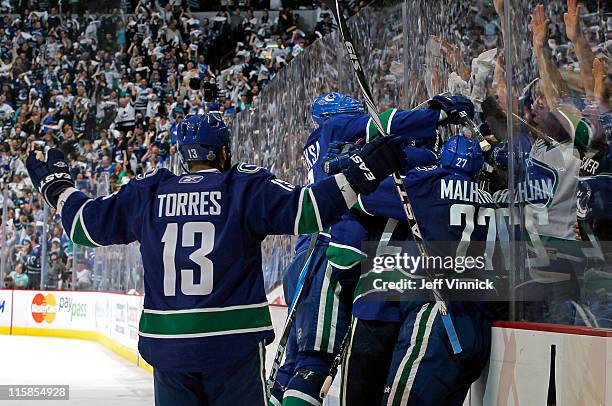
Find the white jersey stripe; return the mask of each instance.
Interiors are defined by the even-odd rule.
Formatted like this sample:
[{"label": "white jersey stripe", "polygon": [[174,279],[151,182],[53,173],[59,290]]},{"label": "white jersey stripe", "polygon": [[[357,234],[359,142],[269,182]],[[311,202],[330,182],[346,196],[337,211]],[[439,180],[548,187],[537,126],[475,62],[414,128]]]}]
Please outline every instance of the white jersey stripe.
[{"label": "white jersey stripe", "polygon": [[183,334],[167,334],[169,335],[154,334],[139,332],[138,334],[143,337],[153,338],[168,339],[193,338],[197,338],[217,336],[236,334],[240,334],[257,332],[261,332],[269,330],[273,330],[273,326],[265,326],[261,327],[244,329],[227,330],[205,333]]},{"label": "white jersey stripe", "polygon": [[430,313],[427,322],[422,344],[421,345],[419,353],[411,368],[407,383],[406,384],[402,398],[402,404],[408,404],[408,401],[410,394],[416,375],[418,372],[420,363],[427,349],[429,337],[430,337],[433,324],[437,315],[439,311],[439,305],[440,304],[436,303],[433,309]]},{"label": "white jersey stripe", "polygon": [[81,225],[86,236],[88,240],[96,246],[100,247],[102,246],[94,241],[94,240],[89,233],[83,218],[83,211],[86,205],[92,202],[94,200],[88,200],[81,208],[79,211],[79,218],[81,222]]},{"label": "white jersey stripe", "polygon": [[357,201],[357,195],[343,173],[334,175],[334,177],[342,195],[345,201],[347,208],[352,208]]},{"label": "white jersey stripe", "polygon": [[388,405],[392,405],[397,394],[396,394],[400,380],[402,374],[408,360],[411,356],[414,349],[417,338],[418,328],[421,321],[422,316],[426,309],[429,304],[424,304],[421,308],[417,314],[415,320],[410,342],[411,343],[406,354],[400,363],[395,375],[388,400]]},{"label": "white jersey stripe", "polygon": [[341,286],[339,282],[336,282],[336,287],[335,285],[334,291],[332,309],[332,316],[330,322],[329,341],[328,339],[327,353],[332,354],[334,353],[334,345],[336,341],[336,326],[338,325],[339,297]]},{"label": "white jersey stripe", "polygon": [[315,196],[311,188],[308,188],[308,192],[310,196],[313,206],[317,223],[317,226],[318,230],[323,230],[323,228],[317,203]]},{"label": "white jersey stripe", "polygon": [[299,222],[301,217],[303,200],[304,199],[304,195],[306,188],[302,188],[300,193],[297,212],[294,224],[294,235],[299,235]]},{"label": "white jersey stripe", "polygon": [[267,400],[267,388],[265,376],[265,347],[263,342],[260,342],[259,344],[260,378],[262,386],[263,401],[263,405],[267,405],[268,401]]},{"label": "white jersey stripe", "polygon": [[327,304],[327,292],[329,288],[332,267],[327,263],[323,283],[321,289],[318,312],[316,333],[314,349],[317,351],[322,351],[321,347],[322,341],[322,337],[325,321],[325,311]]},{"label": "white jersey stripe", "polygon": [[225,311],[265,307],[269,306],[267,302],[263,302],[261,303],[252,304],[244,305],[240,305],[224,307],[208,308],[183,309],[177,310],[163,310],[143,309],[143,313],[160,314],[172,314],[195,313],[220,312]]}]

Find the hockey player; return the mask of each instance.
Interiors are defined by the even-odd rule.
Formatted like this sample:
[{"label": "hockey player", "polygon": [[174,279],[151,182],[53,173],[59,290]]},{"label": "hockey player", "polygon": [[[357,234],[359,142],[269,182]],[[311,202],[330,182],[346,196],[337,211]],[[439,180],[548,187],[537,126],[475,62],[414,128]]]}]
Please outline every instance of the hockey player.
[{"label": "hockey player", "polygon": [[[381,404],[396,405],[461,405],[471,383],[477,379],[488,358],[490,342],[490,320],[493,315],[486,304],[471,302],[447,302],[448,307],[463,350],[460,355],[454,355],[439,313],[438,305],[432,300],[421,300],[422,296],[412,298],[409,294],[376,289],[373,284],[373,272],[369,271],[361,275],[355,294],[353,309],[354,320],[343,368],[342,404],[351,405]],[[454,136],[442,148],[440,166],[418,167],[407,172],[404,183],[425,241],[474,241],[495,240],[495,216],[490,195],[479,189],[474,177],[483,163],[482,152],[477,142],[462,136]],[[390,218],[379,235],[383,236],[377,248],[377,255],[401,253],[402,246],[394,246],[393,241],[401,241],[408,233],[404,220],[403,210],[397,201],[393,184],[385,181],[374,194],[360,199],[360,206],[365,214]],[[436,252],[431,244],[427,244],[429,256]],[[388,377],[384,386],[379,378],[381,374]]]},{"label": "hockey player", "polygon": [[[350,280],[342,281],[342,273],[335,273],[327,260],[327,253],[335,258],[337,267],[344,256],[343,250],[338,246],[328,248],[329,233],[319,233],[308,271],[314,273],[312,282],[297,308],[294,336],[298,343],[287,349],[298,349],[298,354],[287,353],[286,361],[281,370],[269,403],[279,406],[282,393],[283,405],[320,405],[322,401],[319,395],[322,384],[328,373],[334,355],[338,350],[342,339],[348,329],[354,284]],[[363,113],[363,106],[361,102],[341,93],[325,93],[318,97],[312,105],[312,117],[319,126],[310,134],[303,151],[309,170],[309,179],[319,181],[330,176],[330,161],[323,162],[323,157],[331,150],[349,149],[361,139],[375,138],[377,134],[369,116]],[[439,123],[450,115],[441,114],[439,109],[407,110],[392,109],[380,115],[384,124],[392,133],[402,137],[410,145],[435,144],[437,138],[436,129]],[[301,267],[292,266],[286,277],[289,286],[295,286]],[[345,227],[341,222],[331,228]],[[465,103],[463,108],[470,109],[471,104]],[[450,103],[446,100],[448,111],[452,109]],[[291,368],[293,368],[293,377],[289,378]],[[459,102],[464,100],[454,99]]]},{"label": "hockey player", "polygon": [[392,137],[370,143],[354,156],[344,172],[307,187],[298,187],[277,178],[263,168],[241,163],[232,166],[230,162],[229,132],[222,120],[214,114],[187,117],[178,128],[178,149],[187,167],[188,173],[178,176],[164,169],[154,170],[136,178],[110,196],[94,199],[76,190],[68,171],[68,164],[59,150],[49,149],[44,162],[31,153],[26,164],[33,183],[49,204],[61,212],[64,228],[73,242],[92,247],[139,241],[145,272],[145,300],[139,326],[139,352],[154,368],[155,397],[157,405],[266,405],[264,374],[264,346],[274,335],[264,289],[261,268],[261,241],[269,234],[302,234],[321,230],[338,220],[342,214],[356,202],[357,193],[371,193],[382,179],[405,165],[400,138]]},{"label": "hockey player", "polygon": [[[336,283],[326,275],[327,262],[325,254],[329,237],[328,229],[311,237],[312,250],[306,250],[308,244],[306,236],[301,237],[296,245],[296,255],[287,269],[283,283],[287,301],[291,303],[303,267],[307,265],[305,272],[313,273],[312,281],[301,294],[300,302],[296,310],[296,316],[285,352],[285,360],[278,373],[271,391],[270,406],[277,406],[284,404],[320,404],[319,389],[326,374],[332,357],[327,348],[330,343],[333,347],[335,334],[329,332],[348,323],[347,312],[338,308],[338,292],[335,288]],[[339,93],[325,93],[318,97],[312,105],[312,116],[318,127],[309,137],[305,145],[303,154],[309,171],[308,178],[310,182],[327,178],[327,174],[322,171],[314,171],[313,166],[318,159],[321,149],[327,150],[334,127],[329,126],[328,137],[321,137],[322,127],[325,123],[331,124],[331,117],[347,124],[363,115],[363,106],[360,101]],[[363,126],[358,134],[364,134]]]}]

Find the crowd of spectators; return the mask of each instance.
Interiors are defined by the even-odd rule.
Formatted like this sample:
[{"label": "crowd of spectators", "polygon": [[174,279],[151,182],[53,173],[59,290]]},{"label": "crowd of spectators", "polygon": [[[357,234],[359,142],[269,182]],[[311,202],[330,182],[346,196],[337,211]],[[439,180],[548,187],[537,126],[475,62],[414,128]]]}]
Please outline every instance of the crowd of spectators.
[{"label": "crowd of spectators", "polygon": [[[7,204],[1,255],[7,275],[1,275],[8,286],[37,288],[40,284],[43,224],[53,224],[47,231],[47,254],[49,267],[43,285],[50,288],[71,286],[75,282],[82,288],[92,288],[95,256],[93,250],[83,252],[74,260],[71,243],[62,232],[58,217],[53,211],[45,215],[41,198],[33,194],[23,163],[29,151],[59,146],[71,162],[71,169],[78,188],[93,195],[112,193],[139,173],[168,163],[175,153],[175,123],[188,114],[218,109],[229,120],[238,113],[255,107],[260,92],[280,70],[314,41],[332,30],[331,13],[318,2],[299,1],[269,2],[251,1],[193,2],[140,0],[137,4],[117,1],[114,8],[94,7],[91,12],[78,1],[62,5],[55,1],[23,2],[2,2],[3,9],[19,14],[5,14],[0,17],[0,163],[3,189],[7,191],[6,200],[0,195],[0,206]],[[292,8],[316,9],[317,23],[314,31],[302,30],[298,15]],[[193,13],[191,9],[215,11],[212,19]],[[363,3],[346,4],[345,13],[351,13]],[[207,83],[219,90],[210,97],[206,95]],[[79,269],[79,276],[73,280],[72,269]],[[266,7],[278,10],[273,17]]]}]

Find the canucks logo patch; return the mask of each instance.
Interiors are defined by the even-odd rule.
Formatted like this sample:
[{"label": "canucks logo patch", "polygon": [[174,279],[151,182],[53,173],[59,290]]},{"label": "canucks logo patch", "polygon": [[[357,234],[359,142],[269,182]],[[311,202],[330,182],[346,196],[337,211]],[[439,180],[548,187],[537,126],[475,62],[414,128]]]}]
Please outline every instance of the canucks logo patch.
[{"label": "canucks logo patch", "polygon": [[149,169],[148,171],[141,174],[137,175],[135,179],[140,180],[142,180],[152,176],[156,174],[158,170],[158,168],[151,168],[153,169]]},{"label": "canucks logo patch", "polygon": [[198,183],[203,179],[203,175],[184,175],[179,181],[180,184],[194,184]]},{"label": "canucks logo patch", "polygon": [[262,168],[256,165],[249,164],[243,163],[241,163],[237,165],[237,169],[239,172],[246,173],[250,174],[255,173],[262,169]]},{"label": "canucks logo patch", "polygon": [[550,206],[558,186],[559,178],[557,171],[544,163],[535,159],[529,158],[526,162],[526,173],[525,180],[516,184],[516,190],[518,201],[526,203],[533,207],[540,209]]}]

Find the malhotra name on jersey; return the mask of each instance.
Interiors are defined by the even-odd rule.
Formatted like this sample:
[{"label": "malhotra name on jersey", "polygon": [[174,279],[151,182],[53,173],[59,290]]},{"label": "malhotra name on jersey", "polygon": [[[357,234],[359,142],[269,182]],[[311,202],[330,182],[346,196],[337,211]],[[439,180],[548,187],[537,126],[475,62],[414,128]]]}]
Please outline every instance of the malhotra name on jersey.
[{"label": "malhotra name on jersey", "polygon": [[488,203],[492,203],[491,195],[480,190],[477,183],[469,180],[453,179],[441,179],[440,188],[440,199],[458,200],[475,203],[485,204]]},{"label": "malhotra name on jersey", "polygon": [[201,192],[195,192],[173,193],[161,194],[157,195],[157,200],[159,205],[157,212],[159,217],[197,216],[212,215],[221,215],[221,191],[203,191]]}]

